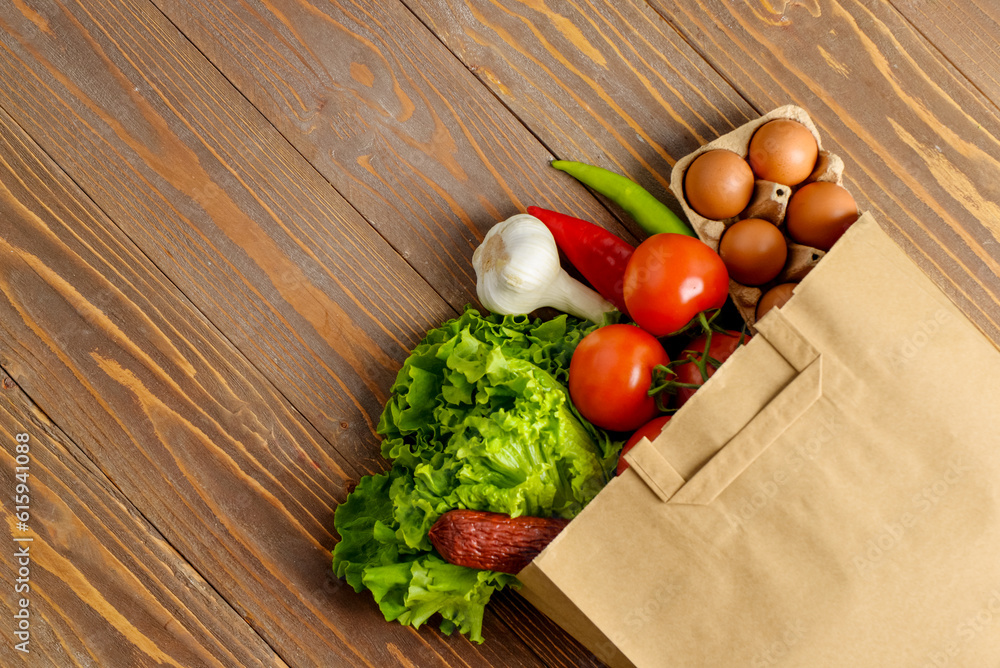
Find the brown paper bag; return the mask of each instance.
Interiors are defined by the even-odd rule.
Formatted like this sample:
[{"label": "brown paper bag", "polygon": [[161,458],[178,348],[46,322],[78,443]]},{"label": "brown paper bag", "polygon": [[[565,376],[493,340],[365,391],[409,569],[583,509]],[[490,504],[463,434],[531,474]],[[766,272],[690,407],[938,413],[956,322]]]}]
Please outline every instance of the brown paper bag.
[{"label": "brown paper bag", "polygon": [[1000,353],[865,214],[798,287],[792,300],[757,323],[759,332],[693,398],[654,442],[642,441],[628,456],[632,468],[614,480],[520,576],[526,597],[613,666],[691,666],[999,667],[1000,661]]}]

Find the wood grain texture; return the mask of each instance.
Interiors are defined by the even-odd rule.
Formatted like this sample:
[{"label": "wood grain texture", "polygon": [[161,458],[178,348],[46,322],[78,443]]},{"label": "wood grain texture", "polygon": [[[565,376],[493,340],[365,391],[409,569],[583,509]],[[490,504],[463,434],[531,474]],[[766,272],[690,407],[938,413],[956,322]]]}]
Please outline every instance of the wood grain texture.
[{"label": "wood grain texture", "polygon": [[19,84],[0,89],[0,103],[171,280],[246,355],[333,444],[366,472],[381,469],[374,429],[394,376],[409,350],[429,328],[455,313],[149,2],[135,1],[122,3],[84,2],[21,4],[0,13],[0,77]]},{"label": "wood grain texture", "polygon": [[905,18],[929,42],[984,95],[996,105],[1000,105],[1000,5],[990,0],[971,0],[959,3],[928,2],[917,0],[893,0],[892,4]]},{"label": "wood grain texture", "polygon": [[[0,112],[0,218],[6,223],[0,230],[0,364],[48,415],[52,416],[126,498],[284,660],[293,665],[395,665],[403,657],[421,666],[496,665],[495,659],[460,636],[446,638],[430,628],[414,630],[385,622],[370,598],[356,594],[331,574],[333,508],[344,498],[355,471],[178,290],[24,134],[6,114]],[[488,619],[487,630],[506,649],[514,665],[537,665],[537,659],[495,619]]]},{"label": "wood grain texture", "polygon": [[544,665],[550,668],[599,668],[606,665],[574,638],[565,636],[564,632],[547,617],[535,608],[516,592],[505,590],[495,595],[490,604],[493,610],[510,625],[518,635],[541,659]]},{"label": "wood grain texture", "polygon": [[533,204],[576,211],[618,230],[615,220],[578,186],[547,167],[553,155],[398,1],[380,2],[217,0],[195,3],[178,0],[154,0],[164,12],[331,183],[338,189],[455,309],[476,301],[471,253],[491,225]]},{"label": "wood grain texture", "polygon": [[[577,203],[574,209],[615,229],[620,229],[610,215],[577,185],[546,167],[550,155],[404,8],[388,5],[370,8],[375,18],[351,7],[289,5],[280,10],[203,4],[174,7],[161,3],[172,19],[252,100],[375,225],[431,283],[457,306],[475,298],[470,263],[473,246],[492,222],[532,202],[565,209],[569,200]],[[316,406],[316,384],[310,378],[268,374],[327,438],[349,446],[343,451],[353,458],[367,453],[352,446],[359,429],[341,430],[341,423],[356,424],[352,419],[329,415],[329,407],[343,401],[334,395],[325,406]],[[373,110],[373,104],[383,108],[390,93],[418,106],[402,119]],[[304,127],[298,110],[281,106],[291,101],[318,105],[315,117]],[[549,622],[550,642],[562,643],[572,653],[575,643]],[[147,249],[145,235],[136,241],[174,278],[160,249]],[[402,225],[433,225],[460,236],[444,238],[430,230],[398,227]],[[386,391],[391,381],[384,375],[373,375],[366,385]],[[213,321],[243,346],[213,310],[206,309]],[[381,408],[368,399],[363,403],[372,421]],[[366,79],[372,73],[372,86],[359,85],[355,78]],[[250,35],[231,35],[234,29],[259,31]],[[272,50],[280,47],[289,58],[278,57]],[[367,473],[379,465],[362,461]],[[279,341],[262,355],[286,346]],[[322,74],[318,84],[310,78],[318,72]],[[222,314],[222,318],[239,318],[240,314]],[[286,85],[295,89],[295,95],[286,94]],[[433,204],[443,193],[447,202]],[[400,308],[413,309],[421,305],[405,304]],[[129,24],[124,29],[135,30],[142,26]],[[174,279],[188,293],[187,284]],[[250,348],[251,359],[261,365]],[[447,274],[435,279],[439,269]],[[414,211],[413,202],[424,203]]]},{"label": "wood grain texture", "polygon": [[[593,163],[632,177],[680,213],[680,208],[668,187],[672,163],[701,145],[758,115],[656,12],[643,2],[547,2],[498,0],[403,0],[488,87],[560,158]],[[628,224],[639,239],[638,227]]]},{"label": "wood grain texture", "polygon": [[[1,614],[10,621],[21,608],[20,599],[28,600],[28,652],[15,651],[10,632],[0,647],[0,662],[5,666],[234,666],[284,666],[283,662],[190,564],[186,562],[50,419],[0,369],[0,487],[13,499],[18,472],[27,473],[29,532],[17,530],[13,505],[4,502],[3,519],[13,537],[31,540],[6,544],[7,558],[0,560],[0,578],[4,583]],[[15,435],[28,435],[27,466],[16,470]],[[26,548],[28,557],[8,558],[11,552]],[[28,574],[19,575],[23,560]]]},{"label": "wood grain texture", "polygon": [[757,108],[763,111],[792,101],[807,109],[821,130],[826,147],[844,157],[846,182],[864,210],[871,210],[911,256],[994,341],[1000,341],[1000,256],[997,252],[1000,227],[1000,182],[993,176],[1000,167],[1000,119],[994,106],[888,3],[821,0],[772,3],[724,3],[711,0],[680,4],[650,0],[650,4]]},{"label": "wood grain texture", "polygon": [[201,665],[593,666],[595,659],[512,592],[497,596],[483,647],[425,628],[417,632],[384,622],[371,601],[331,577],[332,511],[359,475],[382,468],[373,427],[398,367],[423,332],[474,299],[469,256],[491,222],[533,203],[560,209],[623,230],[612,214],[571,180],[545,166],[551,156],[581,159],[625,172],[662,196],[674,159],[761,112],[792,101],[811,111],[829,147],[846,159],[848,186],[987,334],[1000,341],[1000,220],[997,8],[983,0],[943,3],[814,0],[669,2],[665,0],[393,0],[389,2],[181,0],[18,0],[0,7],[0,118],[0,362],[65,433],[18,399],[0,405],[0,439],[24,419],[48,437],[39,507],[45,643],[53,664],[155,663]]}]

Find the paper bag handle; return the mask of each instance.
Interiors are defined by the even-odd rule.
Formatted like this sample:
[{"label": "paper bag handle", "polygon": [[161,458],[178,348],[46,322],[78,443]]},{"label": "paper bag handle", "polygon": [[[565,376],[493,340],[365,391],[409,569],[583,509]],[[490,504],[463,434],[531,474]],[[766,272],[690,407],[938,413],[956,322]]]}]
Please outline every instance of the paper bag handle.
[{"label": "paper bag handle", "polygon": [[767,316],[754,324],[759,336],[763,336],[788,362],[792,367],[800,372],[821,356],[819,352],[786,317],[780,309],[772,309]]},{"label": "paper bag handle", "polygon": [[677,503],[708,503],[735,479],[790,426],[822,396],[824,360],[817,350],[783,315],[780,310],[775,309],[757,324],[758,336],[777,351],[797,373],[756,415],[712,456],[707,463],[687,479],[673,466],[661,447],[669,448],[669,438],[655,443],[643,438],[625,457],[631,467],[661,501]]}]

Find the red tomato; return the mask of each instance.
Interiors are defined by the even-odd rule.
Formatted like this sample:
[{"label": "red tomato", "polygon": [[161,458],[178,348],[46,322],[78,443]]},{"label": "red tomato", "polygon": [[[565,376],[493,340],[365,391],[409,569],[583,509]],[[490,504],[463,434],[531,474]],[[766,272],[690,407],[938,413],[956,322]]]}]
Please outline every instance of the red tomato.
[{"label": "red tomato", "polygon": [[660,337],[676,332],[687,324],[700,312],[722,307],[727,299],[729,278],[725,265],[717,253],[700,240],[680,234],[662,233],[649,237],[637,247],[626,268],[624,280],[624,299],[629,312],[638,325],[655,336]]},{"label": "red tomato", "polygon": [[643,437],[647,438],[651,441],[657,437],[670,419],[671,415],[663,415],[650,421],[638,429],[629,439],[622,448],[617,468],[617,475],[621,475],[629,466],[628,462],[625,460],[624,455],[638,443]]},{"label": "red tomato", "polygon": [[[693,361],[677,365],[674,370],[676,374],[675,380],[682,383],[701,385],[705,382],[696,363],[704,354],[707,335],[703,334],[689,343],[680,354],[678,359],[684,359],[690,355]],[[718,332],[713,333],[709,351],[709,357],[723,363],[730,357],[740,344],[742,335],[744,344],[751,338],[749,334],[743,335],[739,332],[728,330],[725,334]],[[679,388],[675,397],[675,405],[678,409],[691,398],[697,390],[692,388]],[[709,378],[715,373],[716,368],[707,363],[706,368]]]},{"label": "red tomato", "polygon": [[635,326],[622,324],[605,326],[590,333],[580,341],[572,357],[569,372],[569,391],[574,404],[583,417],[599,427],[614,431],[629,431],[635,429],[651,419],[658,413],[655,398],[648,396],[654,367],[669,363],[668,355],[655,337]]}]

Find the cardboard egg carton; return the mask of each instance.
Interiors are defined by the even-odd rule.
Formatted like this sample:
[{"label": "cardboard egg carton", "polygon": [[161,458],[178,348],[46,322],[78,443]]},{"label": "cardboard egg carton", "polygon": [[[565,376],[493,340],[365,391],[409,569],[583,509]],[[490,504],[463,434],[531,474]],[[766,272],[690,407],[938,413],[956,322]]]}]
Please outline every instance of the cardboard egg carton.
[{"label": "cardboard egg carton", "polygon": [[[841,158],[823,149],[821,138],[815,125],[805,110],[792,104],[777,108],[755,120],[751,121],[705,145],[677,161],[671,173],[671,188],[698,237],[717,252],[723,232],[740,219],[759,218],[773,222],[785,235],[788,246],[788,256],[783,270],[774,280],[760,287],[748,286],[730,280],[730,294],[736,307],[747,324],[752,326],[755,321],[756,305],[763,293],[772,286],[783,283],[800,281],[823,257],[824,251],[796,243],[788,238],[784,222],[786,207],[793,192],[801,186],[814,181],[826,181],[842,185],[844,164]],[[812,173],[803,183],[793,187],[758,179],[749,205],[737,216],[723,220],[713,220],[701,216],[688,205],[684,191],[684,179],[688,166],[702,153],[715,149],[727,149],[747,158],[750,140],[756,130],[767,122],[776,119],[790,119],[802,123],[815,137],[819,150],[817,163]]]}]

